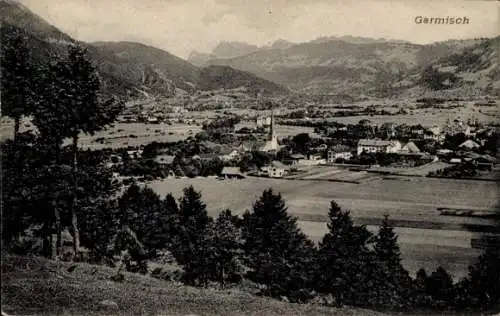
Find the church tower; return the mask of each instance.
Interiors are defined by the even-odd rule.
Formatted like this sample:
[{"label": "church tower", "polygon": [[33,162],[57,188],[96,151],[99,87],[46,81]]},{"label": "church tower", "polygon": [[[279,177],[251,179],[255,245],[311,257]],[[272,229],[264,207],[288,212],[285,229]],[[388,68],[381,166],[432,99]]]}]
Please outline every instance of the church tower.
[{"label": "church tower", "polygon": [[274,105],[272,105],[271,108],[271,116],[270,125],[269,140],[273,141],[276,137],[274,129],[275,122],[274,121]]}]

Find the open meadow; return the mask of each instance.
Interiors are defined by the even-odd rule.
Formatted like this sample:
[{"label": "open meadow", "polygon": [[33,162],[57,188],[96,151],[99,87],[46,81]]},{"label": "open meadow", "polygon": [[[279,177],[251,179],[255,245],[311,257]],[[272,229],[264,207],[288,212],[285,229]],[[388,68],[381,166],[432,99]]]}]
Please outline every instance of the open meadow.
[{"label": "open meadow", "polygon": [[367,224],[375,230],[385,213],[389,214],[397,228],[405,264],[413,273],[418,266],[433,270],[440,263],[456,277],[463,276],[467,271],[467,266],[472,262],[480,250],[471,248],[471,239],[480,235],[469,230],[470,225],[486,226],[492,224],[488,219],[445,216],[440,215],[437,207],[462,208],[477,210],[496,210],[498,202],[498,188],[496,182],[421,178],[413,178],[409,181],[376,178],[359,184],[306,180],[295,180],[256,178],[249,178],[241,180],[217,180],[213,178],[197,178],[193,179],[167,179],[146,184],[162,196],[171,192],[178,198],[182,193],[182,189],[190,185],[201,191],[210,215],[215,216],[222,210],[229,209],[238,215],[252,207],[253,202],[261,195],[262,191],[270,187],[284,196],[290,213],[298,217],[301,226],[305,233],[315,240],[320,240],[326,230],[327,213],[330,201],[334,200],[344,208],[350,210],[356,224]]},{"label": "open meadow", "polygon": [[[186,124],[174,123],[170,125],[166,124],[125,123],[117,123],[103,131],[99,132],[94,135],[81,134],[79,141],[80,147],[86,149],[119,148],[124,147],[145,145],[154,141],[161,142],[174,142],[183,140],[201,131],[201,127],[194,124]],[[13,137],[13,120],[3,119],[0,122],[0,142]],[[36,129],[26,118],[21,125],[21,131],[34,130]],[[69,144],[71,140],[67,139],[65,145]]]},{"label": "open meadow", "polygon": [[[387,115],[364,115],[356,116],[336,117],[328,118],[327,120],[345,124],[356,124],[361,120],[369,120],[374,124],[380,125],[386,123],[392,122],[391,123],[412,125],[419,124],[425,127],[441,126],[447,122],[447,120],[452,120],[458,118],[465,121],[469,120],[476,120],[483,123],[497,123],[500,118],[498,112],[494,113],[491,109],[482,109],[475,106],[473,101],[469,101],[458,107],[454,108],[436,108],[414,109],[407,114]],[[384,109],[394,111],[392,109],[379,106],[376,108],[380,110]]]}]

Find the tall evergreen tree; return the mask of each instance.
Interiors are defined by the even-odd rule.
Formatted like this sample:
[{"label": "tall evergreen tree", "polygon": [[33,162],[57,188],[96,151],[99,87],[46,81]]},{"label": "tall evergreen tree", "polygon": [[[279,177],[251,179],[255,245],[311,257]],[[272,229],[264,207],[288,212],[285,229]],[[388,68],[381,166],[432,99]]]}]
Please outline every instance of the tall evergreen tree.
[{"label": "tall evergreen tree", "polygon": [[173,241],[174,236],[177,230],[178,222],[178,213],[177,206],[171,195],[167,196],[166,200],[162,200],[151,188],[140,188],[138,185],[134,184],[122,195],[118,201],[119,208],[121,212],[121,217],[120,221],[122,225],[127,225],[136,234],[137,238],[144,247],[147,256],[151,258],[156,257],[158,250],[168,249]]},{"label": "tall evergreen tree", "polygon": [[370,301],[371,295],[374,291],[375,285],[371,275],[374,269],[371,264],[375,259],[368,247],[372,237],[371,233],[367,231],[364,226],[354,226],[353,222],[348,211],[343,211],[337,203],[332,200],[329,212],[328,232],[320,243],[317,258],[317,266],[316,287],[319,292],[328,293],[333,295],[337,304],[367,305]]},{"label": "tall evergreen tree", "polygon": [[455,290],[452,277],[448,273],[444,268],[440,266],[429,276],[426,289],[428,294],[432,297],[433,303],[433,307],[439,309],[447,309],[452,307],[454,303],[455,299]]},{"label": "tall evergreen tree", "polygon": [[308,300],[312,276],[311,265],[313,261],[315,249],[313,244],[300,230],[297,225],[296,219],[288,214],[286,205],[280,194],[274,194],[271,188],[264,191],[262,195],[255,203],[252,212],[244,213],[243,224],[243,230],[244,248],[247,259],[247,264],[250,268],[249,277],[254,281],[266,286],[264,294],[276,297],[285,296],[294,301]]},{"label": "tall evergreen tree", "polygon": [[235,227],[232,221],[232,216],[231,212],[227,210],[220,214],[215,223],[210,223],[205,230],[199,242],[194,245],[192,255],[185,265],[185,273],[184,278],[188,283],[205,285],[209,280],[219,282],[223,287],[227,282],[238,281],[241,267],[239,260],[241,247],[240,230]]},{"label": "tall evergreen tree", "polygon": [[385,214],[377,236],[375,236],[375,241],[374,250],[377,261],[377,273],[372,276],[378,280],[376,284],[378,289],[376,295],[374,295],[375,303],[377,305],[392,309],[399,308],[407,308],[410,304],[410,299],[413,297],[411,279],[408,273],[401,264],[401,255],[397,240],[397,236],[389,221],[389,216]]},{"label": "tall evergreen tree", "polygon": [[206,206],[201,199],[201,193],[195,190],[193,186],[184,189],[184,193],[180,200],[179,207],[179,221],[178,242],[179,244],[174,247],[173,252],[177,260],[180,264],[184,264],[193,257],[193,250],[196,245],[200,243],[207,227],[213,220],[207,215]]},{"label": "tall evergreen tree", "polygon": [[2,26],[0,54],[1,76],[1,115],[11,117],[14,121],[14,144],[16,144],[20,128],[20,124],[22,116],[30,115],[35,103],[36,84],[39,79],[36,75],[36,68],[31,61],[31,52],[28,47],[28,40],[25,34],[21,30],[11,26],[7,25]]},{"label": "tall evergreen tree", "polygon": [[480,309],[484,311],[491,310],[500,310],[500,215],[495,219],[496,225],[496,235],[490,236],[485,236],[484,239],[486,246],[483,252],[479,257],[477,261],[473,266],[469,267],[469,272],[467,286],[467,291],[469,295],[469,305],[476,309]]},{"label": "tall evergreen tree", "polygon": [[45,86],[42,94],[43,100],[35,112],[34,121],[42,135],[53,142],[56,153],[56,163],[58,163],[59,148],[64,138],[72,137],[72,152],[73,158],[71,163],[73,176],[73,200],[70,208],[72,233],[74,241],[73,245],[75,253],[78,253],[80,243],[77,210],[77,199],[79,190],[77,165],[78,139],[80,133],[92,134],[103,129],[114,121],[123,108],[123,104],[112,100],[102,102],[99,98],[100,81],[96,71],[86,55],[86,50],[78,46],[69,46],[67,56],[50,65],[47,73]]}]

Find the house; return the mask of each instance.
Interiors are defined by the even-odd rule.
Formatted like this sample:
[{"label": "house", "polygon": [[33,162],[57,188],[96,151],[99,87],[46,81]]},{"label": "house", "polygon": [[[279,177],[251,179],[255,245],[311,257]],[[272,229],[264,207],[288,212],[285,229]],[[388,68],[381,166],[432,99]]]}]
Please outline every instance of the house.
[{"label": "house", "polygon": [[423,136],[425,131],[425,129],[422,125],[418,124],[420,125],[414,125],[410,127],[410,133],[415,136]]},{"label": "house", "polygon": [[416,153],[420,153],[420,149],[418,148],[414,142],[408,142],[406,145],[401,148],[400,152],[403,153],[412,153],[410,154]]},{"label": "house", "polygon": [[345,145],[339,144],[338,145],[332,146],[327,152],[327,162],[329,163],[333,163],[338,159],[348,160],[352,158],[353,156],[353,152],[351,147]]},{"label": "house", "polygon": [[141,149],[138,149],[134,150],[128,150],[127,153],[130,159],[140,159],[142,156],[143,150]]},{"label": "house", "polygon": [[471,132],[470,126],[466,124],[464,124],[462,120],[455,119],[453,122],[446,125],[443,130],[444,134],[453,135],[459,134],[462,133],[466,135],[467,136],[469,136]]},{"label": "house", "polygon": [[223,151],[219,156],[220,159],[225,162],[228,161],[239,159],[241,156],[239,151],[234,149],[233,150]]},{"label": "house", "polygon": [[283,177],[286,173],[287,169],[286,165],[278,161],[273,161],[268,165],[263,167],[262,170],[268,177],[273,178],[279,178]]},{"label": "house", "polygon": [[426,139],[430,139],[441,142],[442,141],[443,141],[445,137],[444,136],[442,133],[441,128],[437,126],[434,126],[424,131],[423,138]]},{"label": "house", "polygon": [[339,159],[346,160],[350,160],[353,156],[352,152],[348,151],[344,151],[338,152],[331,150],[327,152],[327,162],[330,163],[334,163]]},{"label": "house", "polygon": [[471,140],[468,140],[459,145],[459,149],[460,148],[467,150],[472,150],[480,148],[482,146],[477,143]]},{"label": "house", "polygon": [[371,153],[398,153],[401,149],[401,144],[399,141],[389,140],[391,141],[386,140],[370,139],[361,139],[358,143],[357,150],[357,154],[359,155],[364,152]]},{"label": "house", "polygon": [[169,155],[159,155],[153,160],[159,165],[165,167],[170,166],[172,165],[175,158],[175,156]]},{"label": "house", "polygon": [[106,164],[107,169],[108,168],[111,168],[115,166],[121,165],[122,163],[122,157],[118,155],[113,155],[115,154],[111,155],[110,155]]},{"label": "house", "polygon": [[266,127],[271,125],[271,117],[269,116],[265,116],[267,117],[257,117],[256,122],[256,126],[259,127]]},{"label": "house", "polygon": [[224,167],[220,175],[220,177],[221,177],[225,179],[241,179],[245,178],[245,175],[242,173],[241,172],[239,168],[235,167]]},{"label": "house", "polygon": [[449,149],[440,149],[435,153],[440,156],[444,156],[449,155],[453,153],[453,151]]},{"label": "house", "polygon": [[396,136],[396,127],[397,127],[396,123],[391,122],[387,122],[381,125],[381,130],[385,135],[386,137],[391,138]]},{"label": "house", "polygon": [[203,161],[209,161],[218,158],[218,155],[211,153],[201,153],[203,154],[195,155],[191,158],[193,159]]},{"label": "house", "polygon": [[305,165],[309,166],[316,165],[324,164],[326,163],[326,159],[323,159],[322,154],[313,154],[315,155],[311,155],[306,159],[300,159],[298,162],[299,165]]},{"label": "house", "polygon": [[296,165],[299,164],[299,161],[305,159],[305,156],[302,154],[293,154],[290,156],[290,160],[292,165]]},{"label": "house", "polygon": [[157,117],[153,116],[149,116],[147,119],[147,122],[153,124],[159,123],[159,121]]},{"label": "house", "polygon": [[473,160],[473,164],[477,166],[479,170],[480,169],[487,170],[491,170],[499,164],[499,160],[496,158],[492,156],[485,154]]}]

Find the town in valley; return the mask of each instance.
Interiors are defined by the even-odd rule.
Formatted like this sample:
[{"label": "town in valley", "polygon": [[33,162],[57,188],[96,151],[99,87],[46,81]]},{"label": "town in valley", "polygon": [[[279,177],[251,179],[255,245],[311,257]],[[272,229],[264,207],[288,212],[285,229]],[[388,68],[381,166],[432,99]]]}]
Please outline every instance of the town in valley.
[{"label": "town in valley", "polygon": [[[0,123],[2,154],[2,249],[2,315],[38,314],[115,314],[278,315],[284,311],[293,315],[345,314],[347,307],[352,315],[395,312],[432,313],[500,312],[499,225],[498,182],[500,178],[498,36],[486,35],[457,39],[451,37],[427,43],[350,35],[323,36],[295,42],[279,39],[261,45],[220,39],[208,54],[193,49],[181,59],[165,48],[119,38],[114,41],[80,39],[32,1],[0,0],[2,31],[2,115]],[[471,28],[477,20],[467,15],[464,24]]]}]

